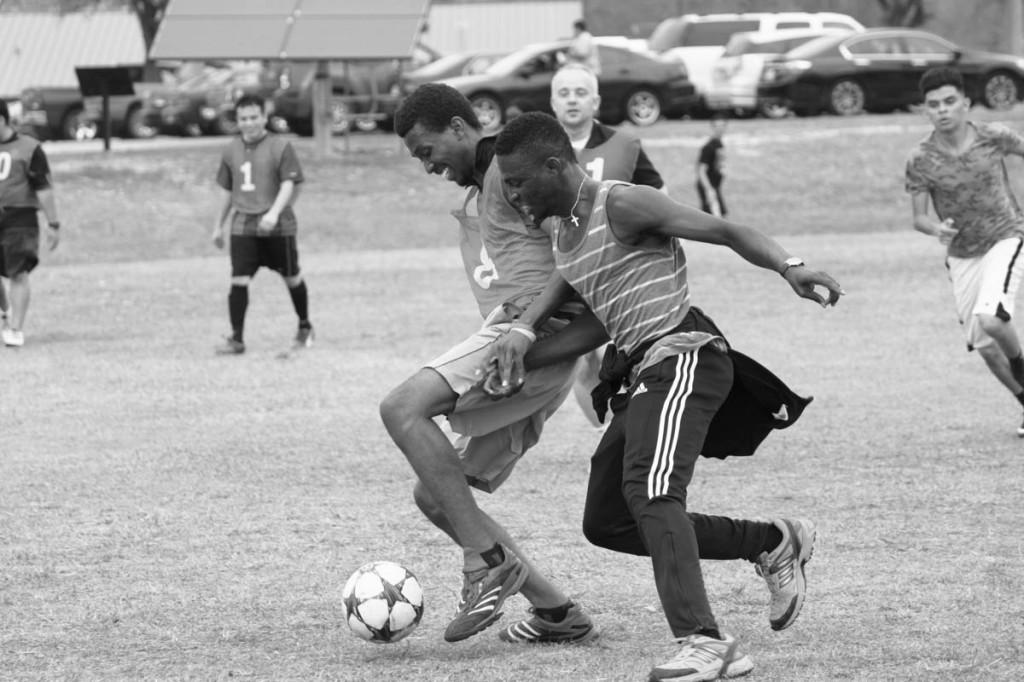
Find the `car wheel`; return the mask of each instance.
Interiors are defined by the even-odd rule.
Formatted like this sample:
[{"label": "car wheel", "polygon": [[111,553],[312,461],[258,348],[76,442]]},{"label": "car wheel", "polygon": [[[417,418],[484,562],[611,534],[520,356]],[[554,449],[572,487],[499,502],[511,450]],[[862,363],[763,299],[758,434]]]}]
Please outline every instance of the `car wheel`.
[{"label": "car wheel", "polygon": [[239,129],[236,121],[232,120],[223,114],[217,118],[213,126],[213,133],[219,135],[233,135],[238,133]]},{"label": "car wheel", "polygon": [[793,112],[789,105],[777,102],[765,102],[758,105],[758,112],[766,118],[773,119],[780,119],[788,117]]},{"label": "car wheel", "polygon": [[847,116],[859,114],[864,112],[866,99],[864,90],[860,84],[853,80],[844,79],[833,84],[829,91],[829,107],[832,112],[838,115]]},{"label": "car wheel", "polygon": [[502,119],[502,106],[499,100],[491,94],[478,94],[470,98],[470,102],[485,133],[489,134],[495,132],[501,127]]},{"label": "car wheel", "polygon": [[371,118],[356,118],[355,125],[356,129],[361,132],[368,133],[376,131],[378,129],[378,125],[377,121]]},{"label": "car wheel", "polygon": [[150,126],[145,123],[145,112],[140,108],[135,108],[129,113],[126,123],[126,130],[127,134],[130,138],[141,139],[149,139],[155,137],[158,131],[154,127]]},{"label": "car wheel", "polygon": [[986,106],[995,110],[1005,110],[1011,108],[1020,98],[1020,89],[1017,82],[1012,75],[1005,72],[997,72],[990,75],[985,79],[983,89],[983,99]]},{"label": "car wheel", "polygon": [[329,106],[331,132],[335,134],[341,134],[346,133],[352,129],[352,115],[351,108],[345,100],[334,96],[330,101]]},{"label": "car wheel", "polygon": [[626,98],[625,109],[626,118],[632,123],[638,126],[650,126],[659,120],[662,110],[660,100],[656,92],[646,89],[637,89]]},{"label": "car wheel", "polygon": [[63,139],[72,140],[87,140],[94,139],[98,133],[98,127],[96,123],[86,118],[84,111],[80,108],[69,110],[65,115],[61,124],[61,132]]}]

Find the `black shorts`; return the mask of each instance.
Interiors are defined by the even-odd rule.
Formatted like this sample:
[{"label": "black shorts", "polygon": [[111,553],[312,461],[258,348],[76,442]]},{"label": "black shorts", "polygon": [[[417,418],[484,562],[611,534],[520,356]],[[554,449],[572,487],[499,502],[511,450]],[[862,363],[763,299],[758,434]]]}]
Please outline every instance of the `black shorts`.
[{"label": "black shorts", "polygon": [[0,276],[7,277],[30,272],[39,264],[40,234],[37,209],[33,208],[0,209]]},{"label": "black shorts", "polygon": [[295,235],[258,236],[240,235],[234,234],[230,240],[230,251],[233,277],[254,276],[261,266],[275,271],[287,278],[298,276],[300,272],[296,239]]}]

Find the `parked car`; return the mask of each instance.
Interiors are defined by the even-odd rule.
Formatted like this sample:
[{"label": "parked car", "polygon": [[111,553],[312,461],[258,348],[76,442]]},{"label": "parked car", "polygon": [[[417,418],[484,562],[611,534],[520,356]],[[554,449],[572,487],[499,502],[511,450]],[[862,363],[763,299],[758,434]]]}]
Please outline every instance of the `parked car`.
[{"label": "parked car", "polygon": [[423,83],[434,82],[458,76],[483,73],[492,64],[505,54],[502,53],[478,52],[463,52],[443,56],[419,68],[403,73],[399,80],[401,94],[407,94]]},{"label": "parked car", "polygon": [[714,63],[723,53],[726,45],[733,35],[740,32],[757,32],[762,33],[788,29],[834,29],[859,30],[865,27],[849,15],[832,12],[753,12],[749,13],[700,15],[689,14],[664,20],[654,30],[648,40],[648,47],[652,51],[682,60],[692,81],[702,99],[710,87]]},{"label": "parked car", "polygon": [[[602,72],[599,82],[601,101],[599,116],[605,123],[616,124],[626,119],[639,126],[651,125],[662,116],[683,116],[696,102],[694,88],[687,77],[685,67],[676,60],[664,60],[653,54],[611,44],[605,39],[598,38],[598,43]],[[563,61],[569,40],[530,45],[514,52],[497,61],[481,74],[454,77],[443,81],[463,93],[472,103],[485,130],[494,131],[500,127],[506,105],[513,100],[522,99],[538,110],[550,111],[550,85],[553,75]]]},{"label": "parked car", "polygon": [[722,55],[715,61],[709,87],[705,94],[705,102],[711,110],[726,111],[742,116],[760,113],[769,117],[777,117],[787,113],[769,105],[759,109],[757,91],[765,63],[772,58],[777,57],[813,39],[828,35],[845,35],[851,32],[844,29],[785,29],[771,32],[747,32],[734,34],[730,39]]},{"label": "parked car", "polygon": [[83,99],[79,87],[32,87],[22,90],[20,97],[22,110],[21,117],[21,130],[41,140],[60,139],[72,140],[76,139],[81,140],[94,138],[97,131],[96,125],[85,116]]},{"label": "parked car", "polygon": [[232,134],[237,131],[234,114],[234,102],[244,93],[256,93],[268,98],[274,87],[262,80],[259,65],[252,65],[244,67],[208,63],[173,85],[150,88],[146,95],[142,118],[146,124],[163,132],[188,136]]},{"label": "parked car", "polygon": [[845,36],[841,35],[820,38],[798,47],[766,65],[758,91],[759,98],[764,105],[790,108],[801,116],[826,111],[841,115],[852,115],[868,111],[889,111],[910,106],[921,101],[917,83],[925,71],[936,66],[949,65],[961,72],[965,81],[966,94],[973,100],[994,109],[1007,109],[1022,99],[1024,92],[1024,59],[1011,55],[969,50],[926,31],[894,28],[879,28]]},{"label": "parked car", "polygon": [[[332,133],[345,133],[355,127],[364,130],[374,130],[377,126],[377,118],[382,107],[381,100],[391,98],[389,85],[387,90],[373,94],[374,90],[382,86],[372,79],[373,75],[367,72],[368,66],[331,62],[328,68],[330,80],[330,92],[329,109]],[[292,131],[300,135],[311,135],[313,131],[313,87],[315,76],[315,64],[309,63],[282,64],[278,76],[279,86],[273,94],[272,128],[279,131]]]}]

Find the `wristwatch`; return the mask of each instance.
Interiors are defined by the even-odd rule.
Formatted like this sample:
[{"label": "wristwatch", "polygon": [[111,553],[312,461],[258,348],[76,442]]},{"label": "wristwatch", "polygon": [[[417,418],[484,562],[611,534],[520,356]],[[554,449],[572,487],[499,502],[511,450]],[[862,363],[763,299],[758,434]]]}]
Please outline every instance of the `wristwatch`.
[{"label": "wristwatch", "polygon": [[784,260],[784,268],[781,270],[780,275],[784,276],[790,268],[797,267],[801,267],[805,265],[804,261],[798,257],[792,257]]}]

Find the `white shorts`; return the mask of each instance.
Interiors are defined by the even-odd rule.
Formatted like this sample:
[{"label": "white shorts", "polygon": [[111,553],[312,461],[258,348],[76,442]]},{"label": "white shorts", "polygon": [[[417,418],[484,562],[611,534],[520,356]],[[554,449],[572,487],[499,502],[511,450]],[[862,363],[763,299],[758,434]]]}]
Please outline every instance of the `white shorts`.
[{"label": "white shorts", "polygon": [[1023,241],[1019,236],[1000,240],[982,256],[971,258],[946,257],[958,316],[965,333],[968,351],[993,344],[993,339],[985,333],[978,321],[978,315],[992,315],[1009,322],[1014,313],[1016,297],[1024,267]]},{"label": "white shorts", "polygon": [[458,396],[454,410],[447,416],[452,431],[458,436],[453,443],[459,452],[467,479],[472,486],[490,492],[498,488],[511,472],[518,459],[539,440],[545,422],[560,406],[572,388],[575,372],[575,360],[527,372],[523,389],[508,398],[494,400],[476,385],[478,379],[476,372],[488,358],[488,347],[510,327],[509,323],[485,324],[480,330],[426,365],[440,374]]}]

